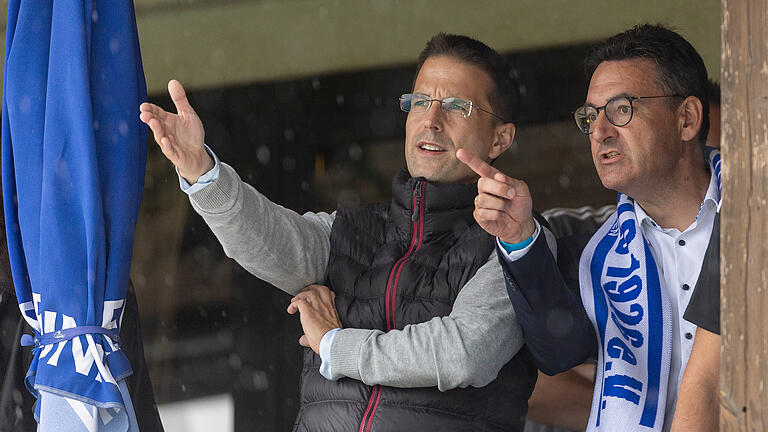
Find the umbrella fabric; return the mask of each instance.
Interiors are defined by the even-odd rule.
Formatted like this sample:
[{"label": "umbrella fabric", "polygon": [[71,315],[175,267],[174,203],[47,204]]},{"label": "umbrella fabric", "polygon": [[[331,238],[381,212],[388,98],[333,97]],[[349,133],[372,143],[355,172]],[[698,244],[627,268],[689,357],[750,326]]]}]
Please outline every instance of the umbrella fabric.
[{"label": "umbrella fabric", "polygon": [[123,379],[132,373],[130,365],[119,347],[118,334],[125,301],[134,230],[142,191],[146,157],[146,128],[138,121],[137,106],[146,99],[146,90],[140,57],[133,4],[126,0],[69,0],[63,1],[11,0],[8,6],[3,97],[2,140],[2,183],[7,237],[13,280],[22,315],[35,331],[35,356],[27,375],[27,386],[39,399],[35,413],[44,429],[47,407],[54,413],[69,405],[77,413],[68,400],[100,409],[101,423],[111,415],[132,410]]}]

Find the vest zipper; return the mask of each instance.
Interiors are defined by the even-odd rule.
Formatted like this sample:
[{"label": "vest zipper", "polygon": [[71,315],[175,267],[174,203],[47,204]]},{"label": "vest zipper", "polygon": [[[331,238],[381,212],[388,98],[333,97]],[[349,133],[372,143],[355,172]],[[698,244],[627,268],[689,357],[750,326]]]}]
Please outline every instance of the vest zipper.
[{"label": "vest zipper", "polygon": [[[395,320],[395,304],[397,288],[401,271],[406,262],[421,245],[423,240],[424,210],[424,180],[417,180],[412,193],[412,213],[411,217],[412,227],[412,236],[410,246],[408,250],[401,258],[397,260],[392,269],[388,278],[385,296],[385,309],[387,332],[396,327]],[[381,397],[381,385],[375,385],[372,390],[366,410],[359,428],[357,432],[369,432],[371,428],[374,415]]]}]

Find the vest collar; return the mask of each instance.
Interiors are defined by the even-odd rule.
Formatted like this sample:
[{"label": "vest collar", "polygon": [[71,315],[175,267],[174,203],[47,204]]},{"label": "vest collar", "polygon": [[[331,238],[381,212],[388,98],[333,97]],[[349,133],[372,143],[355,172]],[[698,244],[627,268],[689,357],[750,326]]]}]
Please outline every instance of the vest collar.
[{"label": "vest collar", "polygon": [[463,231],[475,222],[473,217],[474,205],[474,200],[477,195],[477,186],[476,182],[468,184],[441,184],[430,182],[422,177],[416,178],[411,177],[408,170],[404,168],[394,176],[392,183],[392,190],[393,196],[391,205],[393,221],[400,227],[410,229],[413,222],[414,211],[419,211],[418,205],[415,209],[413,205],[415,188],[423,186],[424,224],[424,235],[428,235],[450,231]]}]

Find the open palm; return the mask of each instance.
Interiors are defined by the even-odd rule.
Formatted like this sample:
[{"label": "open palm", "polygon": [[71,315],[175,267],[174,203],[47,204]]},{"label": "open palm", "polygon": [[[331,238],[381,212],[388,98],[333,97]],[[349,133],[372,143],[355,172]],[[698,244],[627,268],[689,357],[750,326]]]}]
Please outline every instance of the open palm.
[{"label": "open palm", "polygon": [[175,80],[171,80],[168,85],[169,93],[178,113],[170,113],[158,106],[150,103],[143,103],[140,107],[140,119],[149,126],[164,155],[178,168],[180,174],[190,183],[195,183],[199,177],[213,167],[213,161],[204,148],[204,129],[201,121],[190,104],[181,83]]}]

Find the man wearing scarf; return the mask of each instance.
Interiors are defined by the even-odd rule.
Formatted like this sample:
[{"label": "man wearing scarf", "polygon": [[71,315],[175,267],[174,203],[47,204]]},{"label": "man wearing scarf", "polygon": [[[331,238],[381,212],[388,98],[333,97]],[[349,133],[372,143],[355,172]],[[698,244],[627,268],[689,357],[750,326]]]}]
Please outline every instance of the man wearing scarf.
[{"label": "man wearing scarf", "polygon": [[482,176],[478,184],[475,220],[496,237],[509,294],[535,363],[546,374],[556,374],[595,356],[599,359],[588,431],[668,431],[672,424],[680,383],[691,352],[696,325],[683,318],[692,293],[719,283],[719,255],[708,252],[719,242],[720,176],[720,153],[714,148],[704,148],[708,127],[707,73],[702,60],[691,44],[675,32],[659,26],[640,25],[612,37],[595,47],[584,63],[590,83],[585,104],[574,112],[578,128],[588,136],[594,163],[603,185],[619,192],[617,210],[594,235],[582,253],[579,264],[580,296],[568,290],[541,233],[541,227],[531,216],[532,200],[524,182],[507,177],[462,150],[457,156]]}]

